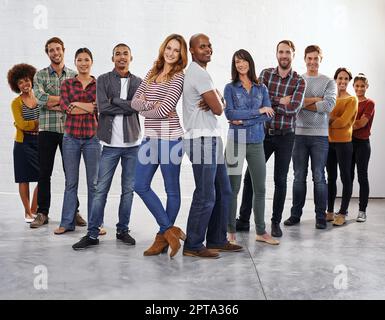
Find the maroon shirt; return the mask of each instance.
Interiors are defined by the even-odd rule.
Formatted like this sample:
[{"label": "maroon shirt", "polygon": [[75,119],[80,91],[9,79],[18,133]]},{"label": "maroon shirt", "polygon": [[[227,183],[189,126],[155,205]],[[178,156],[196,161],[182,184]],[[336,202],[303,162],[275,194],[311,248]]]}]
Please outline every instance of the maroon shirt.
[{"label": "maroon shirt", "polygon": [[358,113],[355,121],[359,120],[364,116],[368,119],[368,123],[363,127],[359,129],[355,130],[353,130],[353,138],[365,140],[369,139],[369,137],[371,133],[371,128],[374,116],[375,110],[375,104],[373,100],[369,99],[359,102],[358,109]]},{"label": "maroon shirt", "polygon": [[66,112],[65,133],[69,134],[76,138],[91,138],[96,134],[97,124],[97,113],[91,114],[69,114],[69,105],[73,102],[78,102],[91,103],[96,101],[96,81],[94,77],[84,90],[80,81],[75,77],[64,81],[61,86],[60,99],[60,106],[63,111]]}]

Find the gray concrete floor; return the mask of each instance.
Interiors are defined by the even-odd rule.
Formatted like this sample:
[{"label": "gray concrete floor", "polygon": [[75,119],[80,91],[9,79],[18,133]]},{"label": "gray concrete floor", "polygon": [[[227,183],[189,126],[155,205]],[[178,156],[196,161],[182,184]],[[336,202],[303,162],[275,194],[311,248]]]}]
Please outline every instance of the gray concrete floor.
[{"label": "gray concrete floor", "polygon": [[[368,222],[356,224],[357,200],[353,199],[350,208],[351,215],[346,226],[337,228],[329,225],[326,231],[314,229],[313,202],[309,199],[306,204],[304,216],[300,225],[292,227],[282,227],[284,234],[278,247],[256,242],[254,226],[249,233],[238,233],[238,242],[246,247],[243,253],[223,253],[221,259],[207,260],[181,256],[181,252],[172,260],[165,254],[153,257],[144,257],[143,252],[151,243],[157,230],[155,222],[139,198],[135,196],[130,227],[138,245],[129,247],[115,241],[115,227],[119,197],[119,177],[115,178],[106,209],[105,223],[108,235],[101,237],[100,245],[91,249],[79,252],[72,250],[71,245],[86,233],[86,228],[77,228],[74,232],[57,236],[52,233],[59,223],[61,211],[63,178],[58,165],[55,170],[50,224],[33,231],[23,220],[22,206],[16,191],[16,185],[7,185],[4,178],[0,183],[0,299],[208,299],[250,299],[254,300],[291,299],[385,299],[385,236],[384,200],[371,200],[368,209]],[[184,166],[182,174],[182,206],[176,224],[185,229],[193,186],[190,166]],[[269,181],[266,211],[266,222],[270,221],[272,185]],[[81,209],[85,207],[85,187],[82,181],[80,188]],[[162,190],[162,181],[157,174],[153,183],[156,190]],[[284,218],[289,216],[290,202],[289,198],[286,203]],[[43,274],[37,268],[44,268],[47,272]],[[42,288],[41,283],[47,283],[47,288]],[[7,175],[9,181],[13,176]]]}]

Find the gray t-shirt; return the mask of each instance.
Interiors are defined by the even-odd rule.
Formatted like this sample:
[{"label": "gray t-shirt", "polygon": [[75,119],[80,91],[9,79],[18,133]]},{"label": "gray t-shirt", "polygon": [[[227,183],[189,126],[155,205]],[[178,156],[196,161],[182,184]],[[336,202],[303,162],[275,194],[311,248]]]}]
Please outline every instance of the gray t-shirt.
[{"label": "gray t-shirt", "polygon": [[213,82],[208,72],[197,63],[193,61],[189,66],[185,74],[183,90],[183,119],[186,132],[184,137],[190,139],[208,136],[220,136],[220,128],[216,117],[211,110],[205,111],[199,108],[198,105],[202,99],[201,95],[209,91],[215,90]]}]

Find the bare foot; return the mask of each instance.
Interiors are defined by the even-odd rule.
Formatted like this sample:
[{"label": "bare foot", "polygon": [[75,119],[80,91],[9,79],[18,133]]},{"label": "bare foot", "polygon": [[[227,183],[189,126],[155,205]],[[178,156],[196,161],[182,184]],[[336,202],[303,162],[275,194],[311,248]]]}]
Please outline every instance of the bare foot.
[{"label": "bare foot", "polygon": [[236,233],[228,233],[228,237],[227,238],[230,243],[235,244],[236,242]]}]

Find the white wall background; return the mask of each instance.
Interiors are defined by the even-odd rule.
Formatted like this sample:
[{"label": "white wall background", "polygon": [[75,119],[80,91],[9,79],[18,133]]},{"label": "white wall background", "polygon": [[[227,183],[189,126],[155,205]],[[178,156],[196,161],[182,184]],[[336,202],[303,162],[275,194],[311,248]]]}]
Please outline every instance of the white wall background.
[{"label": "white wall background", "polygon": [[[372,132],[372,157],[370,165],[371,197],[385,197],[385,189],[381,186],[385,178],[385,152],[381,142],[385,134],[385,126],[381,123],[385,118],[384,109],[385,95],[383,75],[385,70],[385,48],[383,33],[385,29],[385,1],[381,0],[282,0],[150,0],[52,0],[48,1],[24,0],[0,0],[0,107],[2,111],[0,121],[0,181],[3,191],[7,190],[7,185],[13,183],[12,151],[14,131],[9,103],[14,96],[6,83],[6,73],[13,64],[24,62],[32,64],[39,69],[49,64],[44,51],[45,40],[53,36],[58,36],[64,40],[66,48],[66,65],[73,68],[73,56],[76,48],[87,46],[94,54],[94,76],[111,70],[111,49],[117,42],[125,42],[131,46],[134,58],[131,67],[133,73],[143,76],[154,61],[160,44],[169,33],[179,33],[184,35],[187,41],[192,34],[202,32],[210,36],[215,51],[208,69],[220,91],[230,79],[230,65],[233,52],[240,48],[245,48],[253,54],[257,70],[276,65],[275,46],[280,39],[292,39],[296,45],[297,53],[293,69],[304,73],[303,50],[308,44],[319,44],[324,51],[325,58],[321,66],[322,73],[332,76],[337,67],[346,66],[355,74],[363,71],[369,78],[371,84],[367,95],[375,100],[377,109]],[[350,93],[355,93],[350,86]]]}]

